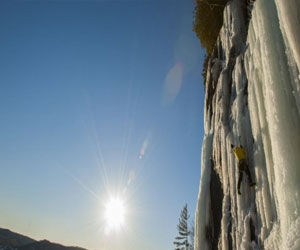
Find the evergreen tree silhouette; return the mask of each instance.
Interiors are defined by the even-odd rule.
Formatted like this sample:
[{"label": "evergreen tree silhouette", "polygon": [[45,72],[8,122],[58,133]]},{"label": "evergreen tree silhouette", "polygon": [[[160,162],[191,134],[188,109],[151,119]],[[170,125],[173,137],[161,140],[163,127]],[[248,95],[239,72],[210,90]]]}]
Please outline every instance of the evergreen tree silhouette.
[{"label": "evergreen tree silhouette", "polygon": [[177,224],[178,234],[180,234],[176,237],[174,242],[173,242],[176,247],[175,246],[175,250],[190,250],[189,237],[189,236],[191,232],[189,231],[188,222],[189,217],[187,205],[186,203],[185,205],[181,212],[178,225]]}]

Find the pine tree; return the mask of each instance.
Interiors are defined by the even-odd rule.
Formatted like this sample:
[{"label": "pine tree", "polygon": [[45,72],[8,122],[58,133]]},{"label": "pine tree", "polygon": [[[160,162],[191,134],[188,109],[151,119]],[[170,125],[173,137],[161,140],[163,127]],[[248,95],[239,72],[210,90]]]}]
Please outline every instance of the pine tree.
[{"label": "pine tree", "polygon": [[188,225],[188,220],[189,218],[187,205],[186,203],[183,209],[182,209],[177,227],[179,235],[176,237],[174,242],[173,242],[176,247],[175,246],[175,250],[188,250],[190,249],[189,238],[190,233]]}]

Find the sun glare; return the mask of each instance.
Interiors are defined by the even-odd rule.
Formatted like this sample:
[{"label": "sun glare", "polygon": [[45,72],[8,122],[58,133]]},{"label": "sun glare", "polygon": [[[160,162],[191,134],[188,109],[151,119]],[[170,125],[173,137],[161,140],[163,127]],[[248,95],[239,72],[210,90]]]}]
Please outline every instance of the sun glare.
[{"label": "sun glare", "polygon": [[114,230],[116,231],[120,229],[124,223],[125,212],[124,203],[120,198],[111,198],[107,204],[106,203],[105,218],[107,229],[109,231]]}]

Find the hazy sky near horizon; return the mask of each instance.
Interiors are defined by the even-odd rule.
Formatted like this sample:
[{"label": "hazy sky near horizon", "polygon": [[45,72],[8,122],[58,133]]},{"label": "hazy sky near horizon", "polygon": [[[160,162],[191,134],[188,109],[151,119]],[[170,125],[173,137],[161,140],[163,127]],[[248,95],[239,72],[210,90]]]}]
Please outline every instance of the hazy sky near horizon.
[{"label": "hazy sky near horizon", "polygon": [[[203,134],[203,108],[204,90],[201,76],[203,56],[199,41],[192,30],[194,0],[156,1],[96,1],[0,1],[0,8],[0,115],[0,226],[22,233],[39,240],[46,239],[68,245],[76,245],[92,249],[107,250],[153,250],[174,249],[173,240],[177,233],[176,227],[181,210],[186,202],[193,218],[195,210],[200,176],[201,149]],[[124,201],[126,210],[125,225],[119,232],[106,234],[102,217],[106,201],[112,196],[120,196]]]}]

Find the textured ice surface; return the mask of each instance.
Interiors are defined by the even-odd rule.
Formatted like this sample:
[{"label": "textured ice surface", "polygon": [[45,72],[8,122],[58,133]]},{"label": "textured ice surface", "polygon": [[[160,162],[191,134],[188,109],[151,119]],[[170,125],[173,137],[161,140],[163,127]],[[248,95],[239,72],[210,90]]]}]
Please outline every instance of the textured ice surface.
[{"label": "textured ice surface", "polygon": [[[195,250],[211,249],[215,224],[211,225],[212,210],[216,202],[222,203],[222,219],[219,223],[221,230],[218,243],[219,249],[245,249],[300,250],[300,80],[299,76],[300,58],[300,0],[259,0],[254,2],[250,24],[247,23],[244,1],[232,0],[225,9],[223,26],[208,68],[206,86],[205,113],[205,135],[202,153],[202,170],[198,204],[196,213]],[[251,189],[245,176],[241,186],[242,195],[238,197],[236,188],[238,175],[237,165],[231,150],[230,144],[242,144],[246,149],[251,173],[257,184],[256,189]],[[211,200],[211,167],[219,174],[224,196],[222,201]]]}]

